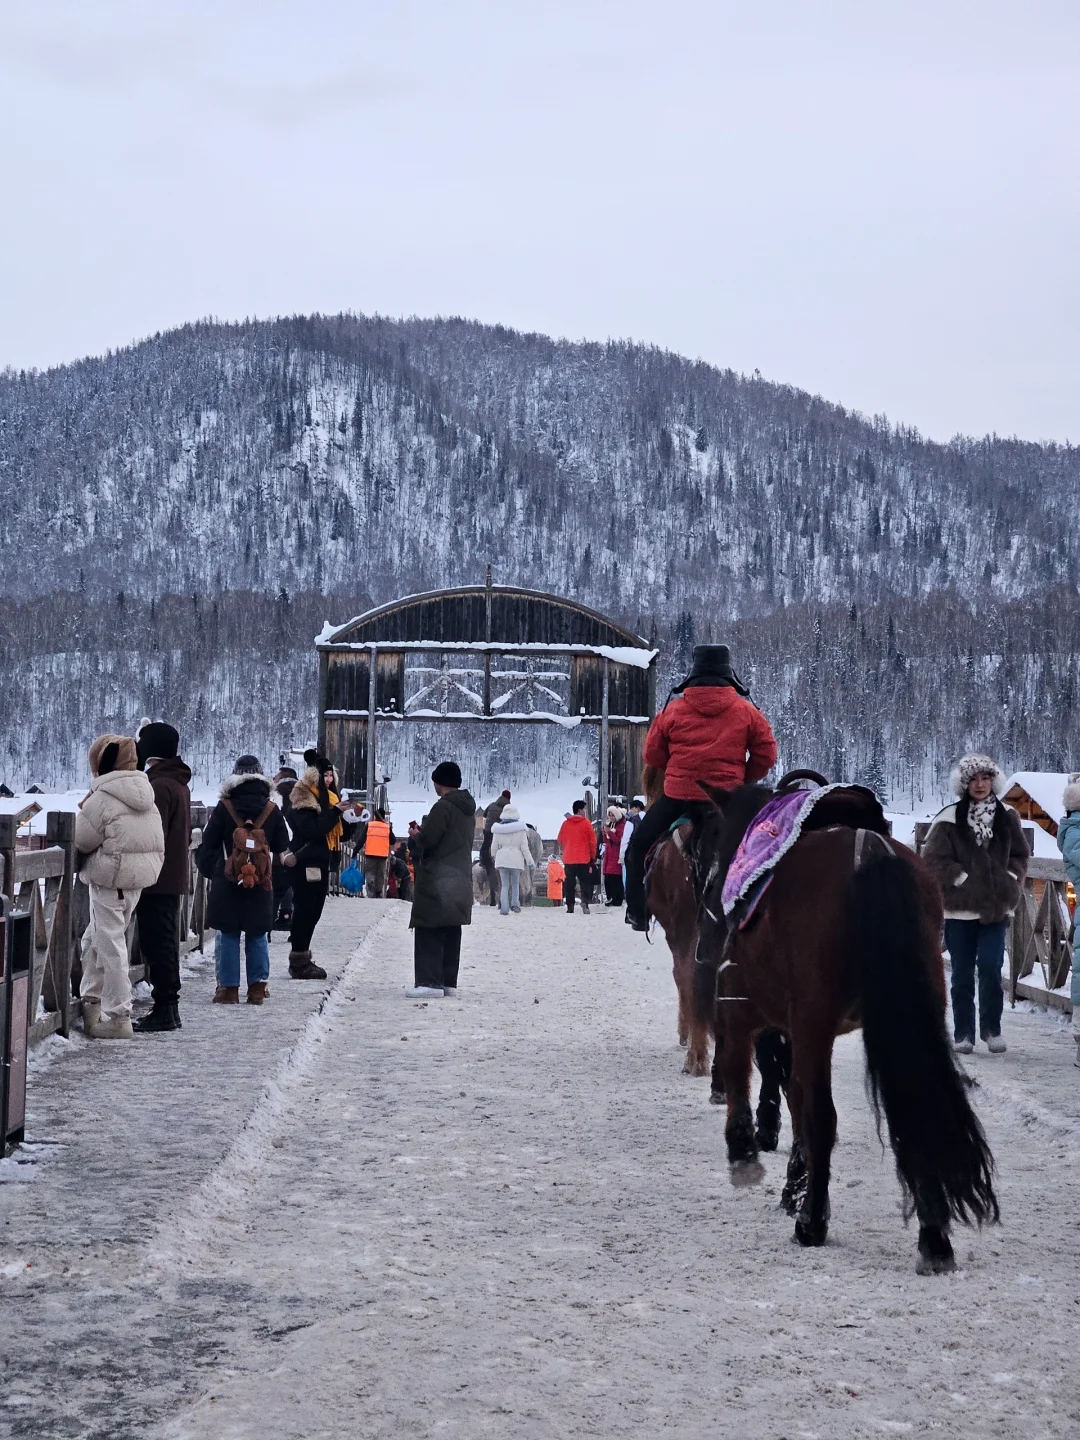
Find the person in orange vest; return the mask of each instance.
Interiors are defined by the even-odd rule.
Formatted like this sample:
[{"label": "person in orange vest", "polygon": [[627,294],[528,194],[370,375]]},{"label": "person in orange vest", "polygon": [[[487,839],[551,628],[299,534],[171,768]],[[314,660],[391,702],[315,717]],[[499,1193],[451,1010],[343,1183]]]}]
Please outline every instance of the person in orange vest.
[{"label": "person in orange vest", "polygon": [[547,898],[554,904],[561,905],[563,900],[563,890],[565,875],[565,868],[557,855],[551,858],[547,867]]},{"label": "person in orange vest", "polygon": [[385,898],[387,878],[388,859],[393,841],[392,830],[383,810],[376,810],[373,818],[368,824],[364,843],[366,891],[369,898]]},{"label": "person in orange vest", "polygon": [[586,803],[584,799],[573,802],[572,814],[565,819],[558,834],[557,840],[565,862],[566,884],[566,907],[568,913],[574,913],[577,888],[580,883],[582,902],[582,913],[589,914],[593,891],[591,867],[598,854],[598,842],[595,828],[586,815]]}]

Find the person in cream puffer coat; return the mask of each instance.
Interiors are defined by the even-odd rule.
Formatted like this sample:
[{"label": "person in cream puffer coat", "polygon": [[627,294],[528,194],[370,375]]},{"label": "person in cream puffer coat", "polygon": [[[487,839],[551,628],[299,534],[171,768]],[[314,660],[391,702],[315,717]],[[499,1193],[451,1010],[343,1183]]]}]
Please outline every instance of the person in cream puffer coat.
[{"label": "person in cream puffer coat", "polygon": [[91,745],[88,758],[93,779],[89,794],[81,803],[75,824],[75,846],[84,858],[79,877],[90,889],[90,922],[82,942],[83,971],[80,989],[86,1033],[94,1038],[131,1038],[131,988],[128,973],[127,929],[142,890],[156,882],[164,860],[164,833],[151,782],[137,767],[136,745],[130,737],[103,735]]}]

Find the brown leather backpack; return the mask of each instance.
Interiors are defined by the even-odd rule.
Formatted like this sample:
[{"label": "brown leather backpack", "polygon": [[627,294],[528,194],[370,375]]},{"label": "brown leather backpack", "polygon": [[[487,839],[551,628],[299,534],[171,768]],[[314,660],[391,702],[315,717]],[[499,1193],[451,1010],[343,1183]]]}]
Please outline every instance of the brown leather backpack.
[{"label": "brown leather backpack", "polygon": [[258,888],[268,891],[272,890],[272,856],[263,826],[276,807],[273,801],[268,801],[260,815],[253,820],[242,820],[227,799],[222,802],[235,825],[231,853],[226,857],[225,877],[247,889]]}]

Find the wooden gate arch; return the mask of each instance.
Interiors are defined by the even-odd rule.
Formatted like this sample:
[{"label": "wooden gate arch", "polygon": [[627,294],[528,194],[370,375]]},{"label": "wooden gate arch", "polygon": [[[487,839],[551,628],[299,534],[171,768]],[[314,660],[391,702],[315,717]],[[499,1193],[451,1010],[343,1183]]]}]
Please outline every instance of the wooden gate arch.
[{"label": "wooden gate arch", "polygon": [[644,737],[655,712],[657,650],[614,621],[574,601],[550,594],[490,582],[484,584],[412,595],[371,610],[337,627],[327,625],[315,641],[320,663],[319,745],[341,772],[343,785],[374,791],[377,725],[415,722],[450,721],[492,725],[534,723],[597,727],[601,814],[610,794],[633,794],[640,782]]}]

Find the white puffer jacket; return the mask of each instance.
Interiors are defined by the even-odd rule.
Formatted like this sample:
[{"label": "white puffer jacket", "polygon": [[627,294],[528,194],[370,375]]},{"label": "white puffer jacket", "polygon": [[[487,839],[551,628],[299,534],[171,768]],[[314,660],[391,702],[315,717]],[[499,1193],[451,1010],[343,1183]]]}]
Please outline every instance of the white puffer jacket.
[{"label": "white puffer jacket", "polygon": [[491,826],[492,843],[491,848],[492,860],[496,868],[520,871],[531,868],[534,864],[529,843],[527,826],[519,817],[517,809],[507,805],[502,812],[502,818]]},{"label": "white puffer jacket", "polygon": [[85,882],[106,888],[135,891],[145,889],[157,880],[164,860],[164,839],[162,823],[150,781],[143,772],[128,770],[115,770],[93,779],[89,796],[83,801],[76,818],[75,843],[78,850],[87,855],[79,875]]}]

